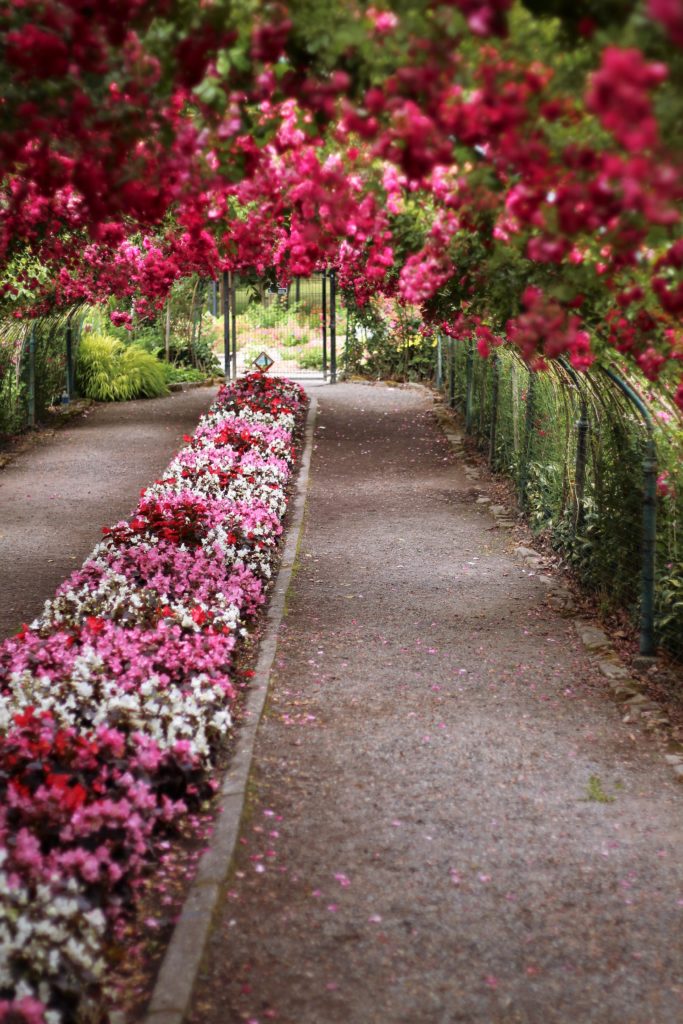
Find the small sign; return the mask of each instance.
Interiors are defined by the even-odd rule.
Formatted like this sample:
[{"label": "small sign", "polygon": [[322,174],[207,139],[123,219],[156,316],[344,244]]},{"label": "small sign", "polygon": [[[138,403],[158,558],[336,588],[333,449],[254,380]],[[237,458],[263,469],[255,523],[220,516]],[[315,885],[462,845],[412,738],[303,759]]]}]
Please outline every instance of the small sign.
[{"label": "small sign", "polygon": [[263,351],[253,360],[252,365],[261,372],[265,373],[274,365],[274,361],[267,352]]}]

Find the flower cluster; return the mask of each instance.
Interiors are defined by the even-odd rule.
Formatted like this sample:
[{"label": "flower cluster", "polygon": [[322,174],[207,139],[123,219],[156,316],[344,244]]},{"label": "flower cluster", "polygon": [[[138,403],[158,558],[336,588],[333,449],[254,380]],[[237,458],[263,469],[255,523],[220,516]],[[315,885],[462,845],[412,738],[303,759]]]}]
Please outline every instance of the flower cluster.
[{"label": "flower cluster", "polygon": [[86,562],[61,585],[39,618],[0,646],[0,1020],[53,1024],[73,1020],[99,992],[105,966],[102,952],[107,936],[115,935],[154,854],[159,833],[169,829],[214,790],[212,772],[218,749],[231,725],[231,706],[237,694],[231,667],[236,641],[260,606],[273,568],[295,453],[293,443],[305,411],[305,394],[296,384],[255,374],[225,388],[163,477],[143,492],[133,516],[109,528]]}]

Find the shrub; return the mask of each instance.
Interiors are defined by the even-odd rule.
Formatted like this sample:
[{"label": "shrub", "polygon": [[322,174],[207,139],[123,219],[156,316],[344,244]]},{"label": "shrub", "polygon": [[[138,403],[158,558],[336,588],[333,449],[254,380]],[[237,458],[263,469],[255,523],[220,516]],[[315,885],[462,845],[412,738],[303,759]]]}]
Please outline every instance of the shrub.
[{"label": "shrub", "polygon": [[101,401],[123,401],[143,397],[157,397],[168,393],[167,376],[164,366],[154,356],[135,345],[128,346],[106,335],[91,334],[84,336],[80,343],[76,367],[78,385],[84,396]]},{"label": "shrub", "polygon": [[207,377],[207,372],[190,366],[182,365],[177,365],[162,363],[164,369],[166,374],[167,383],[196,382],[203,382]]},{"label": "shrub", "polygon": [[323,355],[322,348],[313,348],[297,353],[297,363],[299,367],[303,369],[316,370],[322,369],[323,363]]}]

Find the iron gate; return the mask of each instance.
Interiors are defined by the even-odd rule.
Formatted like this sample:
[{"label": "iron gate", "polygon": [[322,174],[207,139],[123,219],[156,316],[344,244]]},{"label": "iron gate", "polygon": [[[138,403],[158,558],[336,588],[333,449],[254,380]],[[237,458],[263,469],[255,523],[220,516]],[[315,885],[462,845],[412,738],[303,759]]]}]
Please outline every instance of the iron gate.
[{"label": "iron gate", "polygon": [[258,367],[289,378],[320,378],[335,383],[337,376],[337,361],[345,342],[345,309],[338,320],[336,277],[335,270],[327,270],[306,278],[296,278],[286,287],[279,287],[273,280],[246,278],[227,272],[223,273],[219,288],[215,283],[213,294],[213,312],[223,314],[223,360],[227,378],[233,379]]}]

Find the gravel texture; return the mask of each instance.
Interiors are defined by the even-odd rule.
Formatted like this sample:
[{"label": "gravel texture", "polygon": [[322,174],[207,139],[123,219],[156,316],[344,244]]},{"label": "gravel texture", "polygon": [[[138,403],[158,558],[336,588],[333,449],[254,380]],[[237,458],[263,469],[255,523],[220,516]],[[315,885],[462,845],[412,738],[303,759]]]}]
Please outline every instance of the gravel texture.
[{"label": "gravel texture", "polygon": [[435,423],[430,400],[419,390],[344,384],[322,390],[306,526],[279,643],[271,697],[257,740],[251,797],[235,863],[197,984],[190,1024],[267,1024],[590,1024],[678,1024],[683,1018],[682,791],[650,738],[621,721],[608,687],[578,641],[574,625],[547,606],[547,587],[532,568],[520,564],[510,532],[499,529]]},{"label": "gravel texture", "polygon": [[44,602],[71,571],[78,567],[101,536],[101,527],[130,514],[137,501],[140,489],[152,482],[182,445],[183,434],[194,430],[199,418],[216,395],[217,388],[201,388],[159,399],[96,406],[45,440],[20,453],[0,474],[0,638],[6,637],[40,613]]}]

